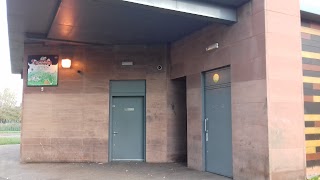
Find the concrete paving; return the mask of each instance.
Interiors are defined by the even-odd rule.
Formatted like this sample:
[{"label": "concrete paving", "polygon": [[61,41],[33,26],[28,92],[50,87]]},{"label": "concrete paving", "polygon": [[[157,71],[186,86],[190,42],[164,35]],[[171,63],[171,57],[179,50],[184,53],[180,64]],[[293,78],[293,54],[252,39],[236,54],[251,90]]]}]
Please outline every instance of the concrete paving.
[{"label": "concrete paving", "polygon": [[230,179],[209,173],[192,170],[180,164],[174,163],[166,163],[162,164],[158,163],[127,163],[128,162],[103,164],[91,163],[33,163],[23,164],[19,162],[20,145],[2,145],[0,148],[0,180],[4,179],[21,180],[19,179],[28,180],[88,180],[113,179],[111,180],[126,179],[134,180],[143,179],[155,179],[194,180],[206,179],[215,180],[228,180]]}]

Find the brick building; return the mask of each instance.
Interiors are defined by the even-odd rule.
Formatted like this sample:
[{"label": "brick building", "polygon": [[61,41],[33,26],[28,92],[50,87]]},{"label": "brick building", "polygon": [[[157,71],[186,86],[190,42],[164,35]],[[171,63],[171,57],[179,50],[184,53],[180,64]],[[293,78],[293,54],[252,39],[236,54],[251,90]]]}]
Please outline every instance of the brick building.
[{"label": "brick building", "polygon": [[320,110],[319,105],[320,73],[320,15],[301,8],[298,0],[195,0],[191,1],[177,0],[118,0],[7,0],[7,8],[12,72],[21,75],[24,80],[23,96],[21,162],[92,162],[131,161],[160,162],[187,162],[188,167],[239,179],[300,179],[320,173]]}]

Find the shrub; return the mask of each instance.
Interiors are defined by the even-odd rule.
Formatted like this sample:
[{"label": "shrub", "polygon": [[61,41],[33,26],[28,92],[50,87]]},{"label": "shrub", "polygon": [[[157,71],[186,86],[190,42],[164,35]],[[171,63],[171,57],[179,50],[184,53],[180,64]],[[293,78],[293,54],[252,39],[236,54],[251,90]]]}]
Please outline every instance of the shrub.
[{"label": "shrub", "polygon": [[0,131],[20,131],[21,129],[21,124],[19,123],[0,123]]}]

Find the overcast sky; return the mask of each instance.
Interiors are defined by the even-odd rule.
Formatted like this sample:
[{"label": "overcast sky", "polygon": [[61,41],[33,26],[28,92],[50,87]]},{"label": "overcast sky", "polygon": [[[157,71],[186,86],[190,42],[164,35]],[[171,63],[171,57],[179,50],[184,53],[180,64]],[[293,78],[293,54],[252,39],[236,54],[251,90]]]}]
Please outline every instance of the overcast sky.
[{"label": "overcast sky", "polygon": [[318,14],[320,14],[320,0],[300,0],[301,8],[302,10],[306,10],[306,9],[311,12]]},{"label": "overcast sky", "polygon": [[0,0],[0,52],[0,57],[1,55],[0,62],[0,90],[1,90],[8,87],[9,88],[13,89],[16,93],[18,97],[19,104],[20,104],[22,97],[22,81],[20,77],[20,75],[12,75],[11,72],[10,60],[9,51],[8,34],[7,30],[6,7],[6,0]]},{"label": "overcast sky", "polygon": [[[20,75],[12,75],[11,72],[10,62],[9,49],[8,36],[7,29],[6,8],[6,1],[4,0],[0,0],[0,48],[1,52],[0,65],[0,90],[5,88],[8,87],[12,89],[17,93],[19,102],[21,101],[22,93],[22,80],[20,79]],[[320,14],[320,0],[300,0],[302,9],[307,9],[315,13]]]}]

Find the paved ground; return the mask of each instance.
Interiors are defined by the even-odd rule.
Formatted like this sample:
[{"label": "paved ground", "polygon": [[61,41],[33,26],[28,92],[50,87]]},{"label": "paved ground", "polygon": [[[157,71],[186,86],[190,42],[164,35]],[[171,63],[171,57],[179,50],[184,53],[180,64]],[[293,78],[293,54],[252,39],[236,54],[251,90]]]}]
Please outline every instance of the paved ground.
[{"label": "paved ground", "polygon": [[140,179],[156,179],[193,180],[207,179],[214,180],[229,180],[229,179],[212,174],[189,169],[182,165],[174,163],[158,164],[136,163],[110,163],[106,164],[86,163],[39,163],[19,164],[19,145],[4,145],[0,147],[0,180],[5,179],[10,179],[17,180],[21,179],[32,180],[73,180],[82,180],[89,179],[91,180],[108,179],[112,180],[125,179],[135,180]]}]

